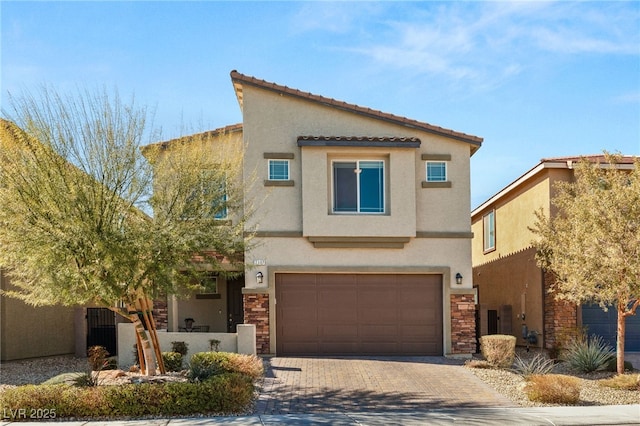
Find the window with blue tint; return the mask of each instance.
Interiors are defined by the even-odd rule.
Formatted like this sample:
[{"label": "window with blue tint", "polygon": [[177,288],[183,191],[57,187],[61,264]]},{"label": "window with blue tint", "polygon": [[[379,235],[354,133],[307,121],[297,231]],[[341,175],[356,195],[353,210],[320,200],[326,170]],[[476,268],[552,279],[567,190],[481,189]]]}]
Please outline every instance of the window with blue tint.
[{"label": "window with blue tint", "polygon": [[483,247],[484,251],[495,250],[496,236],[495,211],[493,210],[483,216]]},{"label": "window with blue tint", "polygon": [[427,182],[447,182],[446,167],[446,162],[442,161],[428,161],[426,164],[426,178]]},{"label": "window with blue tint", "polygon": [[215,214],[214,215],[215,219],[226,219],[228,214],[227,207],[227,195],[228,194],[224,193],[214,207]]},{"label": "window with blue tint", "polygon": [[375,161],[333,161],[333,213],[384,213],[384,161],[374,160]]},{"label": "window with blue tint", "polygon": [[271,159],[273,160],[269,160],[269,175],[268,180],[289,180],[289,160],[275,160]]}]

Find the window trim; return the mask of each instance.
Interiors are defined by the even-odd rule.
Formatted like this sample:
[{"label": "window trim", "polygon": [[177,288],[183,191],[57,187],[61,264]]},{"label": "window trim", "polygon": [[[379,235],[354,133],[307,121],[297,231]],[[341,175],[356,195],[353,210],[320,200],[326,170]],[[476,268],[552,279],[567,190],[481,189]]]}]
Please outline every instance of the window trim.
[{"label": "window trim", "polygon": [[[430,184],[435,183],[439,183],[448,182],[448,172],[447,161],[441,160],[425,160],[425,172],[426,182]],[[434,164],[442,165],[444,169],[444,175],[442,179],[433,179],[435,180],[430,179],[429,170],[429,165],[436,165]]]},{"label": "window trim", "polygon": [[[269,181],[277,182],[290,181],[290,172],[291,174],[290,165],[290,159],[279,159],[271,158],[273,159],[268,159],[267,164],[267,175]],[[286,178],[277,178],[272,175],[272,171],[271,166],[276,162],[281,162],[282,164],[286,164]]]},{"label": "window trim", "polygon": [[[387,185],[386,168],[387,160],[384,158],[349,158],[345,157],[332,159],[330,164],[331,188],[331,203],[330,212],[334,215],[387,215],[387,210],[386,202],[387,198]],[[376,162],[381,164],[382,168],[381,172],[382,178],[382,186],[381,203],[382,211],[376,212],[364,212],[360,211],[360,174],[358,174],[356,192],[356,211],[336,211],[336,193],[335,170],[334,165],[337,163],[356,163],[356,167],[360,170],[360,162]]]},{"label": "window trim", "polygon": [[[483,230],[483,253],[488,253],[496,250],[496,220],[495,209],[491,210],[482,216]],[[491,236],[493,233],[493,241],[487,241],[487,236]],[[491,224],[493,229],[487,230],[487,221],[491,227]],[[492,242],[492,245],[487,245]]]}]

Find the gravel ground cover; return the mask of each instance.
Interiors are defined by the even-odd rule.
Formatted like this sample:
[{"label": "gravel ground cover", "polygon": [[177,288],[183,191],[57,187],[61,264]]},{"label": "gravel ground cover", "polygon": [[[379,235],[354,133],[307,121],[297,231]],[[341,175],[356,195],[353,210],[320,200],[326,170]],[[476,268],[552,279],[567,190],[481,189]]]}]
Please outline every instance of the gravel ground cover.
[{"label": "gravel ground cover", "polygon": [[[0,391],[7,386],[14,386],[26,384],[39,384],[62,373],[77,372],[84,372],[88,371],[87,359],[70,356],[58,356],[29,360],[13,361],[0,364]],[[636,404],[640,403],[640,392],[636,391],[621,390],[600,386],[597,381],[604,378],[613,377],[615,373],[602,372],[586,374],[580,374],[570,370],[564,363],[555,365],[553,373],[570,375],[581,379],[581,392],[579,405],[607,405]],[[467,369],[488,385],[518,405],[530,407],[537,406],[550,406],[554,405],[529,401],[523,391],[524,379],[517,374],[510,371],[498,369],[489,369],[469,368]],[[536,351],[527,352],[519,350],[519,355],[524,358],[535,356]]]},{"label": "gravel ground cover", "polygon": [[[613,377],[616,373],[606,372],[582,373],[574,371],[565,363],[560,363],[555,365],[552,373],[572,376],[580,379],[581,384],[580,401],[577,405],[623,405],[640,403],[640,391],[620,390],[598,385],[598,380]],[[467,368],[471,372],[492,388],[518,405],[527,407],[554,406],[559,405],[529,401],[523,390],[526,381],[519,375],[511,371],[500,369]],[[517,354],[525,360],[533,357],[541,351],[528,351],[518,348]],[[636,369],[635,374],[640,374],[635,365]]]}]

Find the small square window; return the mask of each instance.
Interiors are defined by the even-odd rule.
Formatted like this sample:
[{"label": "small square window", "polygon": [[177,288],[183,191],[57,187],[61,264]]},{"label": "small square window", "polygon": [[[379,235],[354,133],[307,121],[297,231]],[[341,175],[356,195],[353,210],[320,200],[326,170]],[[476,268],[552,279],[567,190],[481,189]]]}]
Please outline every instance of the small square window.
[{"label": "small square window", "polygon": [[270,159],[269,161],[268,180],[289,180],[289,160],[278,160]]},{"label": "small square window", "polygon": [[426,166],[426,178],[427,182],[447,182],[446,166],[446,162],[442,161],[427,161]]}]

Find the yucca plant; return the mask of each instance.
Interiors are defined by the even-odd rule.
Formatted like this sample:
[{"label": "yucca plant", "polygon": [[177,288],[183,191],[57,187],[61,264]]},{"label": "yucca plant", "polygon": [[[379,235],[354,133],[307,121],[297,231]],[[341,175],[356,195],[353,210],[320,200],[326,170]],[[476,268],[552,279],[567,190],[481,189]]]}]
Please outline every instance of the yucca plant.
[{"label": "yucca plant", "polygon": [[521,358],[519,355],[516,355],[513,370],[518,374],[522,376],[526,379],[533,375],[542,375],[550,373],[553,369],[554,365],[554,361],[545,357],[543,354],[537,354],[531,359],[526,360]]},{"label": "yucca plant", "polygon": [[586,373],[590,372],[603,370],[607,368],[607,364],[615,357],[615,351],[599,336],[592,335],[588,338],[583,340],[576,340],[571,342],[567,348],[565,357],[570,366],[578,371]]}]

